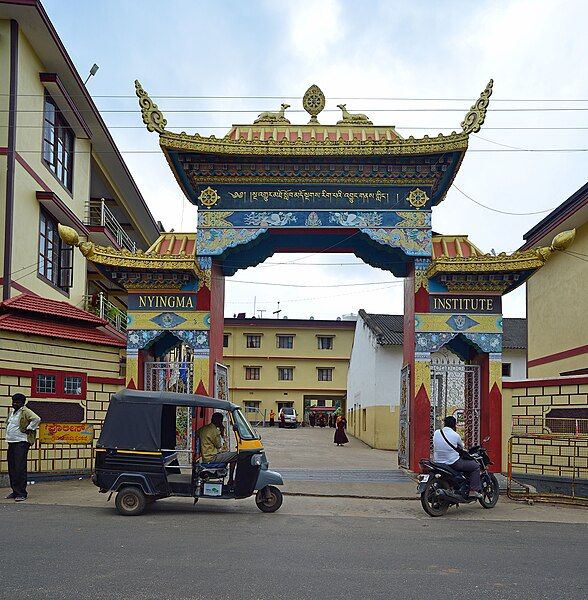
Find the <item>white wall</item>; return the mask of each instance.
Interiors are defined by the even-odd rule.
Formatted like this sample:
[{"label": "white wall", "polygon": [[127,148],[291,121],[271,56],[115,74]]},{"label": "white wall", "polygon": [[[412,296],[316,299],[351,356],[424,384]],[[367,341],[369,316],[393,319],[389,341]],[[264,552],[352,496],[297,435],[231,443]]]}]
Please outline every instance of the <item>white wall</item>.
[{"label": "white wall", "polygon": [[382,346],[378,344],[374,335],[361,318],[359,318],[356,326],[347,381],[347,409],[352,408],[355,404],[360,405],[364,408],[372,406],[398,406],[400,393],[400,377],[402,365],[402,346]]},{"label": "white wall", "polygon": [[512,379],[513,380],[520,380],[526,378],[526,364],[527,358],[525,350],[511,350],[505,349],[503,352],[503,363],[511,363],[511,376],[502,378],[506,380]]}]

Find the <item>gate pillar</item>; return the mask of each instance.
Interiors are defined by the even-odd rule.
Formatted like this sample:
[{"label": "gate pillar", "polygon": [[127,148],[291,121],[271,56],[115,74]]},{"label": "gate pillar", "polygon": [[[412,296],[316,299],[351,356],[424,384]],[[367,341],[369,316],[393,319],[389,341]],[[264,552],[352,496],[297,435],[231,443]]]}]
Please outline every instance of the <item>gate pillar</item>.
[{"label": "gate pillar", "polygon": [[472,362],[480,366],[480,441],[489,436],[490,440],[485,445],[494,464],[490,466],[490,471],[501,471],[502,458],[502,353],[479,353]]},{"label": "gate pillar", "polygon": [[416,259],[410,267],[404,286],[405,297],[404,304],[403,365],[409,372],[408,399],[408,419],[400,425],[409,431],[400,431],[400,439],[408,439],[408,454],[399,457],[400,465],[414,471],[418,469],[418,460],[429,456],[430,431],[430,410],[431,384],[430,353],[425,349],[418,350],[416,342],[416,313],[424,311],[428,305],[428,281],[425,273],[431,260],[425,259]]}]

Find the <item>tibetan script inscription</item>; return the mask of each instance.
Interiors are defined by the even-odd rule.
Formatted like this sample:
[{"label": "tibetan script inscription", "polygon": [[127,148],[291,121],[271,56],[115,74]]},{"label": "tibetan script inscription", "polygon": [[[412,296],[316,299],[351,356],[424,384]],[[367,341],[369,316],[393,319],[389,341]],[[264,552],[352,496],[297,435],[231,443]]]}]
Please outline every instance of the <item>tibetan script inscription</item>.
[{"label": "tibetan script inscription", "polygon": [[[382,210],[415,209],[408,197],[414,190],[412,186],[300,186],[278,187],[262,185],[245,185],[241,186],[220,184],[212,187],[197,186],[197,193],[214,193],[216,198],[214,206],[215,210],[256,209],[288,209],[307,208],[318,209],[357,208]],[[425,205],[429,202],[429,195],[424,195],[427,199],[418,209],[430,210],[430,206]],[[201,200],[198,202],[210,210],[210,205],[204,204]]]},{"label": "tibetan script inscription", "polygon": [[430,295],[429,299],[430,303],[430,312],[435,313],[452,313],[456,312],[463,313],[492,314],[500,314],[502,310],[501,303],[501,295],[493,296],[489,295],[481,296],[436,295]]}]

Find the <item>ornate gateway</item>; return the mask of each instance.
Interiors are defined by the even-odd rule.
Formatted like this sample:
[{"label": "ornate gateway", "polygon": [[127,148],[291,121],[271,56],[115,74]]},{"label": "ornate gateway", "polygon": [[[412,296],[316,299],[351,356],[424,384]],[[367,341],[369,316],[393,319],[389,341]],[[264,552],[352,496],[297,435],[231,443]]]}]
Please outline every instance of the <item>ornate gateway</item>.
[{"label": "ornate gateway", "polygon": [[485,119],[493,84],[492,80],[464,118],[461,131],[445,135],[403,138],[393,126],[374,125],[367,115],[348,110],[345,102],[339,105],[343,115],[335,124],[319,124],[318,117],[328,101],[316,84],[307,90],[302,103],[311,120],[306,124],[292,124],[286,103],[277,111],[263,111],[253,124],[234,124],[222,138],[167,131],[164,115],[138,82],[134,83],[146,129],[158,134],[161,149],[186,197],[199,208],[196,232],[187,234],[165,233],[144,253],[96,246],[83,240],[70,228],[60,226],[60,234],[67,244],[76,245],[97,268],[129,292],[127,364],[127,385],[134,388],[143,384],[146,356],[155,361],[179,343],[189,351],[191,389],[203,394],[214,394],[215,364],[223,362],[224,278],[263,261],[277,251],[352,252],[369,264],[405,278],[404,367],[402,377],[399,457],[402,464],[416,470],[419,459],[429,455],[431,413],[434,425],[450,407],[443,394],[454,384],[448,368],[440,381],[438,366],[431,367],[431,354],[447,346],[461,358],[463,373],[485,373],[482,385],[466,375],[456,392],[462,395],[467,433],[474,441],[478,436],[493,435],[489,449],[500,469],[502,315],[500,296],[520,285],[556,251],[566,249],[573,240],[573,231],[558,235],[550,247],[505,255],[484,254],[464,236],[435,236],[431,228],[431,211],[444,199],[468,148],[469,134],[479,131]]}]

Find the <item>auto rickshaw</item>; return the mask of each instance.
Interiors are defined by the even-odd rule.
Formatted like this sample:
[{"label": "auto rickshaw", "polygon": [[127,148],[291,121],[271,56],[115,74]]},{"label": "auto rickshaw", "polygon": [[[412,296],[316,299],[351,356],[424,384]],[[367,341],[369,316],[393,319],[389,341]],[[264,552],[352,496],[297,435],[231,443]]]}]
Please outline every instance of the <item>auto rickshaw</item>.
[{"label": "auto rickshaw", "polygon": [[[91,480],[104,493],[116,493],[115,506],[120,515],[131,516],[142,514],[149,503],[172,496],[191,497],[196,503],[199,498],[220,499],[243,499],[255,494],[255,501],[260,510],[268,513],[277,511],[283,502],[282,494],[276,485],[284,485],[279,473],[270,470],[260,438],[254,431],[238,406],[230,402],[200,395],[165,392],[153,392],[124,389],[112,396],[96,450],[95,472]],[[195,410],[208,409],[225,413],[236,442],[237,458],[234,486],[225,485],[228,469],[227,463],[203,463],[197,460],[190,447],[188,451],[192,456],[191,464],[181,465],[176,447],[176,430],[177,406]]]}]

